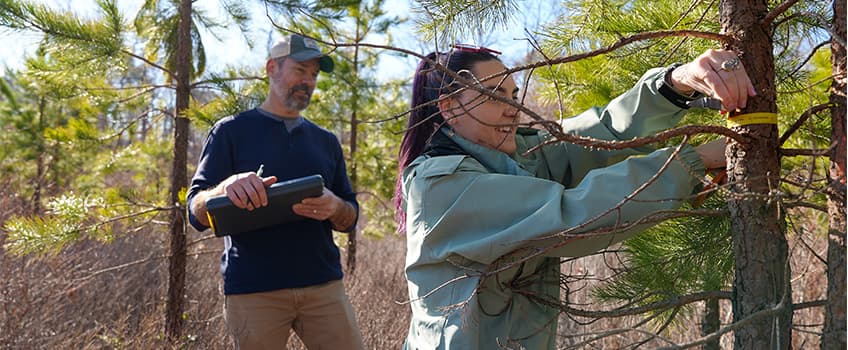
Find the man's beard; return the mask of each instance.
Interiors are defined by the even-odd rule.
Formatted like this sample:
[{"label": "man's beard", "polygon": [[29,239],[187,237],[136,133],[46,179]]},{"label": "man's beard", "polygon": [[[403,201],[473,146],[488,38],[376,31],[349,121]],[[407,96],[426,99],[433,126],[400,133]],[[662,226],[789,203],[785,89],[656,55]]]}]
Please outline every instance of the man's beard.
[{"label": "man's beard", "polygon": [[[284,101],[285,106],[290,109],[300,111],[306,109],[310,102],[311,98],[312,92],[308,86],[304,84],[300,84],[293,87],[285,92]],[[295,96],[294,93],[299,91],[303,91],[306,95],[304,96]]]}]

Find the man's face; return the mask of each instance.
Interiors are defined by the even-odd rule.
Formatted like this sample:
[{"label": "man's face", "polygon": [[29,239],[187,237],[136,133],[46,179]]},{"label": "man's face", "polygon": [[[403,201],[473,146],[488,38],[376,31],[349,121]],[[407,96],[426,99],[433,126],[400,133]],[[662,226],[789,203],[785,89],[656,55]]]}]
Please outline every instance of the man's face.
[{"label": "man's face", "polygon": [[275,70],[270,74],[271,93],[276,95],[276,99],[281,102],[284,108],[295,114],[305,109],[309,105],[312,94],[315,88],[319,69],[318,58],[301,62],[299,62],[293,59],[283,58],[274,59],[275,63]]}]

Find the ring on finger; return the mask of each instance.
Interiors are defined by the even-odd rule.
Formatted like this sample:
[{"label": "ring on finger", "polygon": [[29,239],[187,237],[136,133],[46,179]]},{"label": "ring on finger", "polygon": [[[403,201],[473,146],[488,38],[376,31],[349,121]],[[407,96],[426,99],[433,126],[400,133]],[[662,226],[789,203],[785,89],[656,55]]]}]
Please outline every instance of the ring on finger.
[{"label": "ring on finger", "polygon": [[728,72],[733,71],[739,68],[740,62],[739,58],[735,57],[730,59],[729,59],[722,62],[720,66],[720,69]]}]

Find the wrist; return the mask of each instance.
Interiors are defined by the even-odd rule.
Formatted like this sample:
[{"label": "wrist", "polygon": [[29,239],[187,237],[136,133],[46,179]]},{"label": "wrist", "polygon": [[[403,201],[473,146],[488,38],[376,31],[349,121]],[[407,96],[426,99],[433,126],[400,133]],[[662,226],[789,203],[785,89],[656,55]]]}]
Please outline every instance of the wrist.
[{"label": "wrist", "polygon": [[675,63],[665,68],[665,69],[662,73],[662,78],[658,77],[658,93],[663,96],[670,102],[679,108],[684,109],[690,109],[688,102],[692,101],[701,95],[693,89],[691,94],[687,94],[683,91],[678,90],[673,84],[671,75],[676,69],[682,65],[679,63]]},{"label": "wrist", "polygon": [[333,215],[331,215],[329,219],[332,224],[335,230],[344,232],[352,227],[356,220],[356,211],[354,205],[346,201],[339,198],[341,202],[337,207],[337,208]]},{"label": "wrist", "polygon": [[681,95],[690,98],[694,98],[697,91],[690,87],[681,83],[682,70],[677,69],[682,65],[678,63],[669,66],[664,76],[664,83],[668,85],[672,90]]}]

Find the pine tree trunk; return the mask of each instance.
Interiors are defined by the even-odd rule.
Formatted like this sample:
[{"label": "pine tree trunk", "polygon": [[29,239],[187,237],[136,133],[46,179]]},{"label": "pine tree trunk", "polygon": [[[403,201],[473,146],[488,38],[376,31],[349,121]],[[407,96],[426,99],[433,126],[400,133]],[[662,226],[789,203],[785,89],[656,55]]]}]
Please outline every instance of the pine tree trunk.
[{"label": "pine tree trunk", "polygon": [[[831,106],[832,131],[831,142],[835,143],[835,147],[831,153],[831,165],[829,171],[828,212],[830,217],[829,224],[827,264],[828,287],[824,329],[822,334],[821,349],[846,349],[846,177],[846,72],[846,47],[835,37],[831,40],[832,58],[832,69],[833,77],[830,100]],[[836,0],[833,4],[834,17],[833,26],[833,33],[843,41],[846,37],[846,0]]]},{"label": "pine tree trunk", "polygon": [[[34,189],[31,204],[31,213],[35,215],[42,215],[42,209],[41,204],[44,178],[45,174],[45,149],[46,149],[44,137],[38,134],[37,139],[38,145],[37,145],[36,172],[33,182]],[[46,103],[45,98],[41,97],[39,100],[38,120],[37,131],[41,133],[45,130],[44,116]]]},{"label": "pine tree trunk", "polygon": [[176,341],[180,338],[183,325],[183,301],[185,290],[186,256],[185,215],[185,208],[178,205],[180,201],[180,194],[187,186],[187,157],[189,121],[182,113],[189,107],[190,97],[190,83],[192,42],[190,34],[191,22],[192,0],[182,0],[179,8],[180,18],[178,25],[177,43],[176,84],[176,100],[174,134],[174,143],[170,197],[170,203],[179,207],[171,212],[170,228],[169,280],[166,311],[166,335],[170,341]]},{"label": "pine tree trunk", "polygon": [[[720,305],[718,299],[709,299],[705,301],[704,314],[702,318],[701,332],[702,336],[712,334],[718,331],[720,327]],[[720,339],[715,340],[704,344],[701,350],[720,350]]]},{"label": "pine tree trunk", "polygon": [[[356,158],[358,137],[358,119],[357,114],[359,98],[358,91],[358,87],[359,77],[358,73],[359,55],[359,46],[354,46],[353,71],[355,85],[352,88],[352,110],[350,122],[350,174],[351,186],[355,192],[358,187],[358,166]],[[354,275],[356,266],[357,238],[358,240],[356,227],[348,234],[347,257],[347,262],[346,264],[349,275]],[[358,40],[359,32],[359,20],[357,19],[356,35]]]},{"label": "pine tree trunk", "polygon": [[[777,199],[768,197],[771,191],[777,191],[780,187],[777,125],[771,124],[751,124],[732,128],[737,132],[749,137],[747,143],[731,142],[727,150],[729,182],[734,195],[729,199],[733,248],[736,269],[734,283],[733,318],[736,323],[760,311],[779,308],[775,314],[755,320],[735,332],[734,348],[739,349],[789,349],[791,340],[792,300],[784,219]],[[740,114],[759,112],[777,112],[774,61],[770,25],[759,22],[768,13],[767,0],[721,0],[720,5],[720,20],[723,32],[734,37],[734,42],[728,43],[727,47],[741,53],[741,59],[758,93],[756,97],[749,99],[746,108]]]}]

